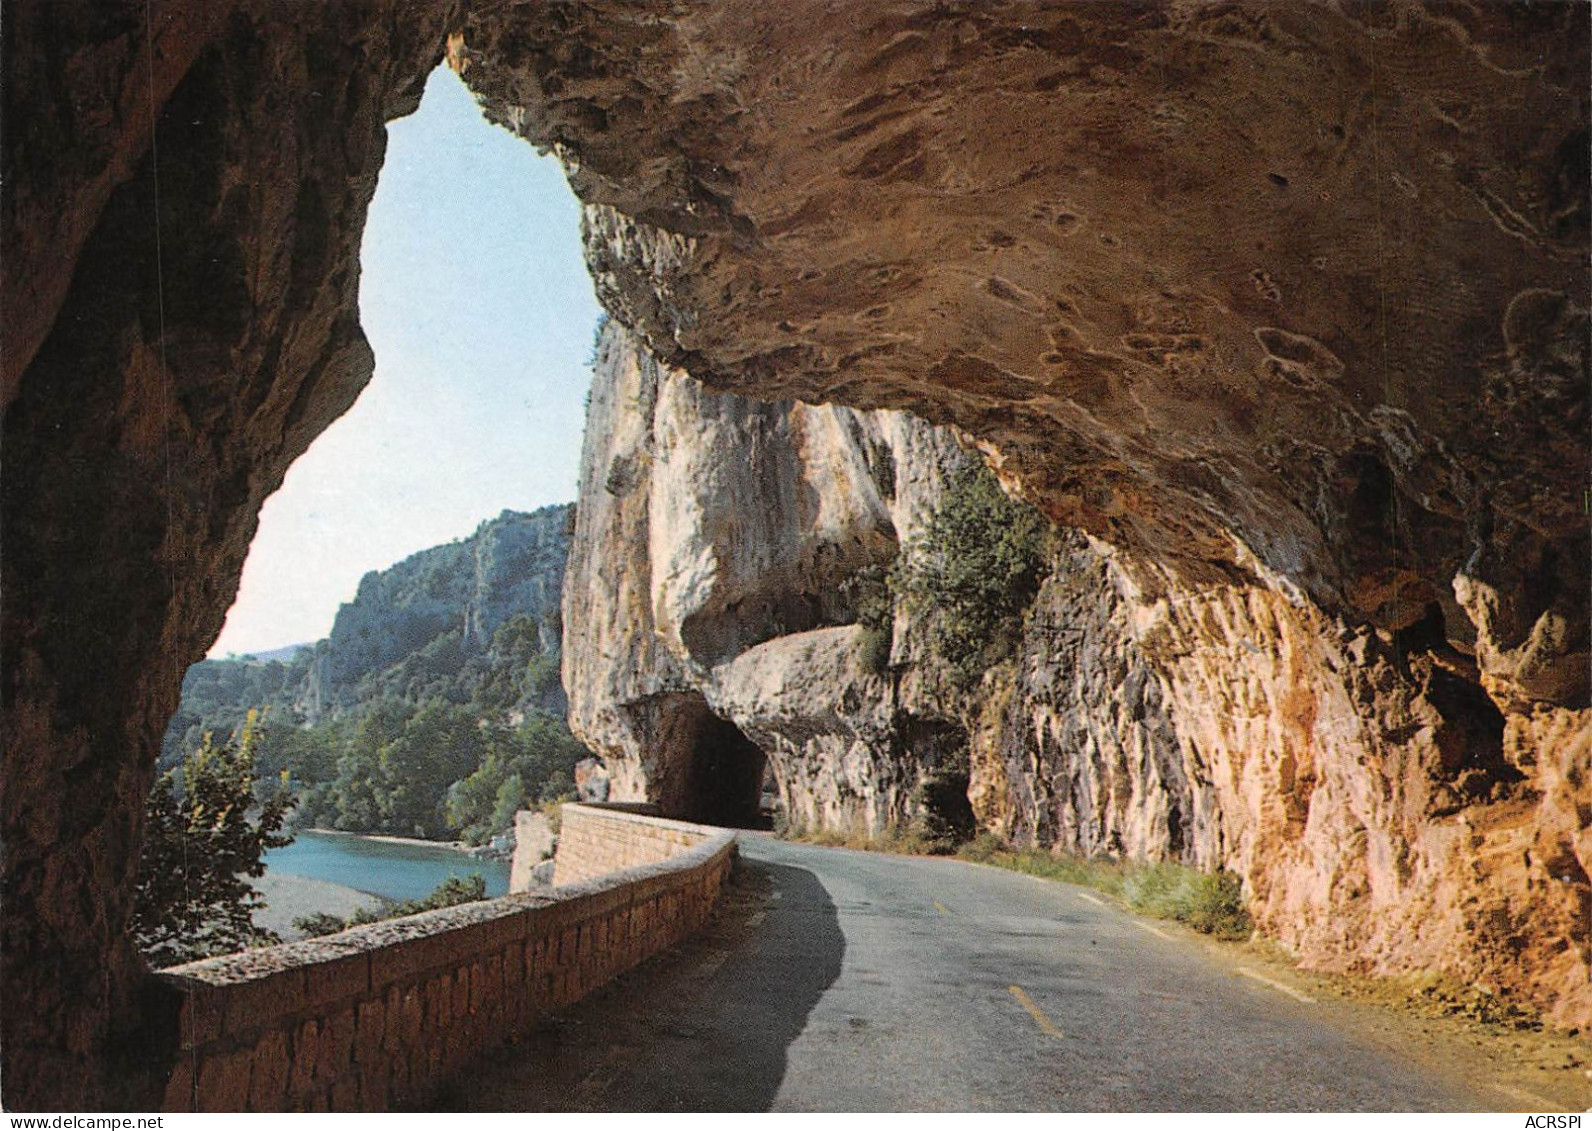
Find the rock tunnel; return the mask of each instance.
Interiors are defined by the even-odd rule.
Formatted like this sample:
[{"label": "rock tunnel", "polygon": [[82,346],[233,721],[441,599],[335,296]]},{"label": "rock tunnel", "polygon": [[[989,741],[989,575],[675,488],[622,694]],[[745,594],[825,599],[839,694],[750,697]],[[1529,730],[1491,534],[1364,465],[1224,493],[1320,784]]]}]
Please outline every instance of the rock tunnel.
[{"label": "rock tunnel", "polygon": [[[1342,760],[1332,787],[1378,837],[1451,841],[1440,806],[1399,792],[1428,773],[1422,727],[1420,683],[1432,668],[1494,706],[1467,710],[1520,777],[1512,858],[1526,862],[1476,888],[1442,880],[1430,896],[1526,917],[1565,948],[1523,953],[1482,926],[1456,936],[1469,971],[1523,968],[1563,1019],[1592,1019],[1586,984],[1589,835],[1586,445],[1588,27],[1579,6],[1395,2],[1281,6],[1257,3],[664,5],[609,2],[508,6],[435,0],[372,0],[323,6],[194,0],[94,5],[7,0],[4,10],[4,542],[3,1052],[8,1107],[150,1107],[172,1053],[126,929],[146,789],[183,672],[219,633],[263,501],[314,437],[351,404],[373,369],[357,313],[358,246],[390,119],[413,110],[426,74],[446,56],[504,126],[561,156],[586,210],[587,255],[604,304],[663,360],[722,390],[909,410],[966,431],[1048,515],[1112,546],[1150,610],[1202,593],[1209,622],[1286,624],[1293,686],[1324,686],[1387,726],[1354,749],[1409,751],[1395,781]],[[1188,626],[1165,618],[1144,628],[1147,654],[1190,679]],[[1253,871],[1284,926],[1320,910],[1260,864]],[[1434,642],[1421,670],[1397,670],[1391,636],[1419,624]],[[1340,960],[1370,968],[1405,940],[1365,929]],[[1365,679],[1312,658],[1319,641],[1353,638]],[[1478,828],[1461,853],[1492,860],[1503,845]],[[1303,734],[1316,717],[1288,698],[1278,710]]]},{"label": "rock tunnel", "polygon": [[699,720],[693,737],[688,781],[682,809],[687,819],[714,825],[741,828],[764,827],[760,804],[766,775],[766,758],[762,750],[741,732],[732,721],[710,713]]},{"label": "rock tunnel", "polygon": [[764,751],[738,728],[734,722],[714,712],[701,693],[683,692],[651,697],[625,709],[632,725],[641,735],[652,760],[648,797],[666,817],[733,828],[762,828],[761,797],[769,763]]}]

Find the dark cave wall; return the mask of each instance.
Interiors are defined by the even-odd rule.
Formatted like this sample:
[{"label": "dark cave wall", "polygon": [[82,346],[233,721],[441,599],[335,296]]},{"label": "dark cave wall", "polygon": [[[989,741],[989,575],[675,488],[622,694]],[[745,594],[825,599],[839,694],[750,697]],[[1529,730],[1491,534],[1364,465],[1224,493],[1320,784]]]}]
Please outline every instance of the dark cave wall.
[{"label": "dark cave wall", "polygon": [[[357,319],[359,235],[385,147],[384,121],[412,109],[442,46],[449,5],[151,5],[152,51],[142,5],[12,3],[6,6],[5,208],[7,387],[0,508],[3,523],[4,797],[3,927],[5,1098],[7,1108],[151,1107],[171,1052],[159,1015],[139,1005],[142,970],[126,931],[143,811],[161,733],[175,707],[182,674],[219,633],[264,499],[311,440],[353,402],[374,364]],[[150,96],[159,115],[150,145]]]}]

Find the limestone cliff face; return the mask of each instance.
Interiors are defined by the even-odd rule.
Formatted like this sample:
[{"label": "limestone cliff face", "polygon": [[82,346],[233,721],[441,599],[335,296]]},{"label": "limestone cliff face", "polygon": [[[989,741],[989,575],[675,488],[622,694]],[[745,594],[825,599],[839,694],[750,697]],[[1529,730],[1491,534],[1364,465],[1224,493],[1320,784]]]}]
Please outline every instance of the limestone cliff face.
[{"label": "limestone cliff face", "polygon": [[[1179,730],[1196,826],[1201,796],[1270,780],[1312,783],[1308,813],[1256,801],[1270,827],[1321,829],[1327,797],[1347,815],[1341,860],[1370,859],[1407,889],[1466,875],[1445,914],[1478,939],[1505,939],[1530,908],[1580,900],[1575,931],[1556,910],[1520,949],[1569,969],[1587,953],[1588,550],[1586,513],[1589,24],[1584,6],[1444,3],[1020,3],[900,0],[686,5],[608,0],[532,5],[367,0],[316,6],[182,0],[139,6],[6,0],[4,60],[4,530],[4,1036],[9,1105],[140,1108],[129,1062],[163,1056],[138,1029],[140,972],[124,934],[143,794],[183,671],[217,635],[259,508],[297,454],[354,399],[372,365],[357,319],[358,237],[383,151],[382,121],[407,111],[445,48],[505,126],[560,153],[590,212],[586,246],[605,303],[661,357],[717,387],[755,396],[906,410],[973,435],[1047,513],[1114,547],[1123,601],[1114,607],[1191,721]],[[690,562],[656,605],[672,659],[716,669],[753,638],[724,620],[730,603],[688,601]],[[1379,829],[1444,825],[1459,847],[1400,856]],[[829,591],[798,587],[798,624],[833,633],[844,610]],[[848,560],[874,551],[883,528],[858,513]],[[1268,907],[1301,907],[1303,887],[1255,885]],[[1266,746],[1285,720],[1304,741],[1291,756]],[[1342,953],[1370,953],[1364,930],[1347,928]],[[1224,825],[1224,845],[1270,845]],[[1350,870],[1317,863],[1317,890]],[[1129,660],[1108,647],[1098,679]]]},{"label": "limestone cliff face", "polygon": [[604,301],[662,357],[712,384],[752,395],[908,409],[997,445],[1006,471],[1052,514],[1193,584],[1272,573],[1333,614],[1399,632],[1428,618],[1503,697],[1584,708],[1588,695],[1587,523],[1579,502],[1586,427],[1588,27],[1584,9],[1444,4],[927,4],[712,6],[661,19],[621,3],[590,3],[523,26],[472,11],[452,58],[505,124],[564,155],[576,189],[591,203],[587,252]]},{"label": "limestone cliff face", "polygon": [[615,327],[606,336],[594,388],[565,615],[572,643],[564,662],[574,728],[603,758],[617,798],[693,807],[754,786],[765,758],[785,811],[797,823],[873,831],[944,810],[932,787],[958,780],[980,825],[1024,843],[1228,868],[1242,875],[1260,928],[1318,968],[1400,972],[1433,967],[1519,989],[1567,1025],[1588,1013],[1587,897],[1577,856],[1586,851],[1587,732],[1575,712],[1549,710],[1508,722],[1435,630],[1394,637],[1329,619],[1282,580],[1194,588],[1078,531],[1059,531],[1050,574],[1026,620],[1019,654],[968,694],[954,689],[923,644],[929,611],[899,610],[889,663],[869,660],[846,583],[918,530],[949,475],[969,458],[947,433],[895,412],[862,413],[717,395],[649,357],[632,334]]},{"label": "limestone cliff face", "polygon": [[250,711],[264,710],[276,722],[314,725],[330,715],[365,708],[387,697],[419,705],[436,698],[454,703],[474,702],[496,717],[535,710],[561,717],[567,708],[561,685],[545,676],[556,667],[561,646],[561,593],[574,510],[566,503],[528,513],[507,511],[481,524],[471,535],[418,553],[363,578],[354,599],[340,606],[330,637],[277,654],[200,661],[185,672],[179,704],[162,742],[162,768],[171,768],[208,733],[221,736],[237,732]]},{"label": "limestone cliff face", "polygon": [[655,361],[632,334],[612,322],[604,335],[590,403],[575,534],[565,588],[565,678],[572,730],[605,759],[614,800],[653,800],[684,816],[732,819],[755,815],[766,761],[788,812],[799,822],[878,829],[915,814],[920,773],[899,751],[910,729],[944,725],[894,695],[889,673],[864,665],[849,580],[863,567],[889,562],[901,538],[917,528],[945,470],[966,459],[950,437],[902,414],[765,402],[709,392],[685,375]]},{"label": "limestone cliff face", "polygon": [[1140,567],[1106,544],[1072,533],[1031,612],[1018,664],[988,680],[972,726],[972,802],[981,822],[1018,840],[1228,868],[1242,876],[1258,927],[1316,968],[1392,973],[1433,968],[1515,989],[1567,1027],[1592,1017],[1592,902],[1585,882],[1592,736],[1584,713],[1544,707],[1524,716],[1503,715],[1474,682],[1474,670],[1432,634],[1392,637],[1330,619],[1282,583],[1190,589],[1164,576],[1147,585]]},{"label": "limestone cliff face", "polygon": [[[982,759],[989,797],[1035,795],[1005,819],[1145,846],[1162,834],[1246,874],[1264,923],[1323,963],[1387,966],[1428,961],[1532,983],[1556,1017],[1592,1020],[1587,984],[1592,883],[1588,527],[1582,499],[1587,427],[1589,23],[1584,8],[1446,4],[805,4],[695,8],[669,18],[597,1],[524,26],[471,12],[450,57],[505,125],[561,154],[588,203],[587,252],[604,302],[663,359],[722,391],[909,411],[975,436],[1006,478],[1058,520],[1110,547],[1098,650],[1064,671],[1042,662],[1077,625],[1063,626],[1013,678],[1008,719],[984,718],[1004,756]],[[1096,694],[1120,678],[1146,696],[1138,708]],[[1130,718],[1159,704],[1173,731]],[[1028,771],[1046,743],[1070,752]],[[1030,689],[1067,706],[1036,710]]]},{"label": "limestone cliff face", "polygon": [[18,1109],[154,1107],[172,1055],[169,1005],[150,995],[126,928],[147,792],[184,671],[214,642],[233,597],[260,506],[308,443],[351,404],[371,374],[372,354],[358,323],[359,240],[385,147],[384,121],[412,110],[442,49],[452,5],[396,1],[309,7],[222,2],[84,5],[12,0],[4,5],[4,192],[0,207],[6,335],[0,519],[3,523],[4,758],[0,951],[7,1005],[0,1015],[6,1106]]}]

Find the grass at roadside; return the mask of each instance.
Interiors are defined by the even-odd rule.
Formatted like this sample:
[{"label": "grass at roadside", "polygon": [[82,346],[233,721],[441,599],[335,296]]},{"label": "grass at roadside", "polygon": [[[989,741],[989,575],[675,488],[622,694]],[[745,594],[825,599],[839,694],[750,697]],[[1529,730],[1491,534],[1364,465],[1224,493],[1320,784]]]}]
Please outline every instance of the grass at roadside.
[{"label": "grass at roadside", "polygon": [[1136,913],[1179,922],[1221,940],[1249,939],[1254,926],[1245,907],[1239,878],[1228,872],[1208,873],[1171,863],[1141,863],[1014,849],[987,832],[962,845],[912,825],[875,834],[790,827],[779,833],[785,839],[826,846],[911,855],[954,855],[967,860],[1091,888],[1117,899]]},{"label": "grass at roadside", "polygon": [[984,834],[957,850],[960,858],[1088,887],[1118,899],[1133,911],[1153,917],[1177,921],[1193,929],[1226,940],[1249,939],[1254,926],[1244,905],[1240,879],[1228,871],[1209,873],[1172,863],[1144,863],[1065,855],[1029,850],[1014,850],[995,837]]},{"label": "grass at roadside", "polygon": [[857,850],[906,855],[953,855],[956,851],[956,843],[943,837],[937,837],[916,826],[894,828],[875,834],[857,830],[845,831],[826,829],[813,829],[802,826],[788,826],[776,829],[776,835],[782,839],[829,847],[842,847]]}]

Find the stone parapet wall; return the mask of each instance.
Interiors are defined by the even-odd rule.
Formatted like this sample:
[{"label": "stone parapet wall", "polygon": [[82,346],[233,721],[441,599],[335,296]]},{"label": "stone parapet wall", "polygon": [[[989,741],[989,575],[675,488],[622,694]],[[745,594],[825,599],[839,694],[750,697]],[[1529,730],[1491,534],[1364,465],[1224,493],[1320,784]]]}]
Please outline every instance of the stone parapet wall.
[{"label": "stone parapet wall", "polygon": [[[518,894],[352,929],[336,935],[187,964],[161,972],[160,977],[184,996],[179,1019],[182,1055],[164,1091],[167,1111],[384,1110],[422,1102],[451,1074],[475,1057],[691,934],[710,918],[735,854],[734,833],[698,827],[695,843],[640,864],[545,894]],[[579,812],[577,844],[594,845],[606,828],[627,842],[639,817],[603,819]],[[661,821],[660,845],[673,845],[677,822]]]},{"label": "stone parapet wall", "polygon": [[711,827],[652,816],[653,807],[640,804],[564,804],[553,881],[555,888],[591,879],[617,870],[668,860],[687,852],[723,830]]}]

